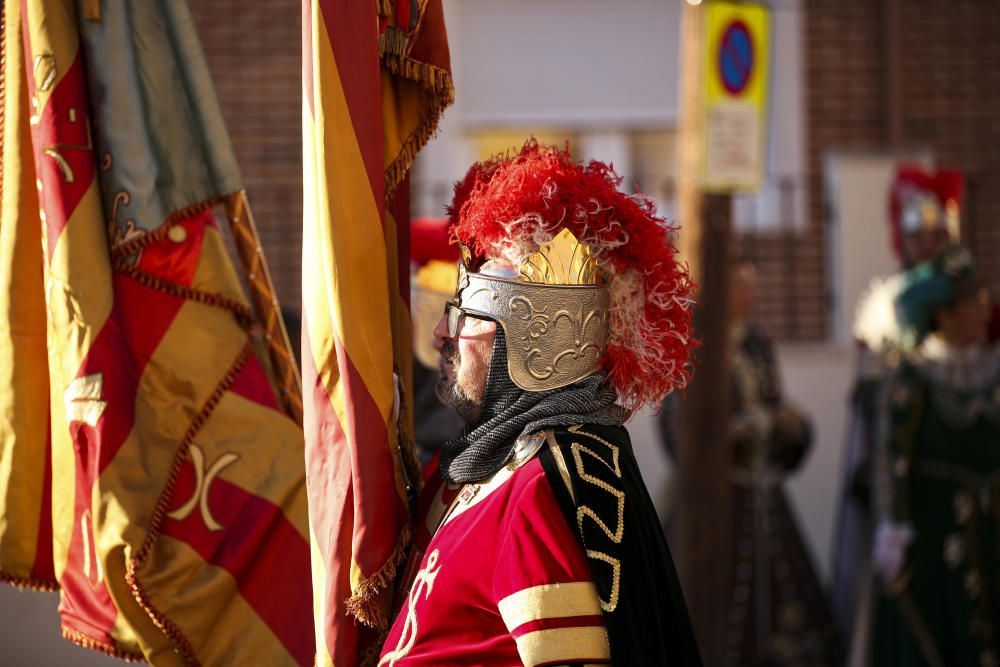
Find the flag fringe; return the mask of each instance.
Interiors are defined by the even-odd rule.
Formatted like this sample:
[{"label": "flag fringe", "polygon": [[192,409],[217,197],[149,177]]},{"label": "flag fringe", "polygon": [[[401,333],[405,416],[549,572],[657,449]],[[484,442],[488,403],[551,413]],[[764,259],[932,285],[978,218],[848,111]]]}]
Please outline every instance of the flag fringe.
[{"label": "flag fringe", "polygon": [[379,570],[370,577],[362,579],[346,603],[346,610],[364,625],[383,631],[388,625],[388,614],[380,603],[381,594],[394,582],[399,566],[406,558],[412,539],[412,528],[407,524],[401,532],[393,552]]},{"label": "flag fringe", "polygon": [[445,108],[453,102],[455,93],[452,77],[448,71],[433,65],[404,58],[387,55],[384,59],[385,66],[393,73],[424,85],[434,97],[430,110],[425,119],[405,141],[397,157],[385,170],[386,191],[386,203],[388,204],[397,187],[405,177],[418,153],[437,132],[439,122]]},{"label": "flag fringe", "polygon": [[405,31],[390,25],[378,37],[378,44],[380,57],[384,58],[387,56],[404,57],[407,51],[411,35]]},{"label": "flag fringe", "polygon": [[124,661],[132,663],[143,663],[147,661],[144,655],[140,652],[130,651],[122,648],[116,644],[110,644],[95,639],[73,629],[63,626],[61,629],[62,636],[66,639],[81,647],[101,652]]},{"label": "flag fringe", "polygon": [[390,17],[394,16],[395,10],[395,4],[394,0],[376,0],[376,7],[378,16],[385,17]]},{"label": "flag fringe", "polygon": [[223,395],[232,385],[252,354],[252,341],[248,340],[227,372],[220,381],[190,425],[176,452],[166,483],[154,509],[146,537],[135,556],[128,560],[126,575],[126,580],[131,589],[132,595],[157,627],[174,642],[177,651],[189,665],[198,666],[200,662],[191,644],[175,624],[154,607],[138,577],[137,571],[143,564],[159,535],[162,522],[167,512],[167,508],[182,465],[186,459],[190,445],[221,400]]},{"label": "flag fringe", "polygon": [[[221,197],[204,200],[175,211],[168,216],[162,225],[154,230],[144,233],[140,236],[112,247],[112,260],[116,261],[133,255],[144,248],[163,239],[167,235],[171,228],[183,220],[210,209],[225,199]],[[114,238],[113,234],[109,231],[109,238]]]},{"label": "flag fringe", "polygon": [[101,15],[100,0],[83,0],[83,15],[86,20],[98,22],[101,21]]},{"label": "flag fringe", "polygon": [[35,578],[18,576],[0,572],[0,580],[9,584],[20,590],[30,590],[44,592],[56,592],[60,589],[58,582]]},{"label": "flag fringe", "polygon": [[426,13],[427,1],[423,0],[419,5],[417,22],[410,34],[393,26],[387,27],[384,33],[379,35],[380,58],[390,72],[423,85],[433,97],[428,115],[404,143],[399,154],[385,170],[385,199],[387,206],[397,187],[405,177],[419,151],[436,133],[438,124],[445,108],[453,103],[455,94],[452,74],[446,70],[431,64],[413,59],[410,55],[414,41],[419,38]]}]

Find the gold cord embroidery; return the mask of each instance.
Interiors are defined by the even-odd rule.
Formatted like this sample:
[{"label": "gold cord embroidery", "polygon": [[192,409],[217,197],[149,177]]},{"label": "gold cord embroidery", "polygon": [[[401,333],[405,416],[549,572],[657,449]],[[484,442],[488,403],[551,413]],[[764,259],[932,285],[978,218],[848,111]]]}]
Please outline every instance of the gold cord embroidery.
[{"label": "gold cord embroidery", "polygon": [[591,559],[601,561],[611,566],[612,570],[612,587],[608,601],[600,600],[601,606],[604,611],[610,612],[614,611],[618,604],[620,589],[621,565],[620,560],[605,553],[594,550],[587,550],[586,555]]},{"label": "gold cord embroidery", "polygon": [[585,473],[582,454],[586,454],[602,463],[608,465],[596,453],[574,441],[571,447],[578,474],[584,480],[615,496],[617,505],[617,525],[614,531],[591,509],[585,505],[578,508],[577,519],[581,532],[583,527],[583,520],[585,516],[591,518],[615,544],[620,544],[623,536],[624,493],[600,479]]},{"label": "gold cord embroidery", "polygon": [[610,649],[606,628],[599,626],[584,626],[580,627],[553,628],[533,631],[520,636],[515,640],[522,663],[527,667],[535,667],[541,665],[576,663],[581,661],[606,660],[610,659]]},{"label": "gold cord embroidery", "polygon": [[378,663],[378,667],[385,665],[393,667],[409,653],[415,643],[418,630],[418,620],[416,610],[416,604],[422,594],[424,600],[428,599],[432,591],[435,579],[441,569],[438,565],[439,550],[435,549],[428,557],[426,568],[419,571],[415,578],[407,599],[406,619],[398,640],[395,649],[385,654]]},{"label": "gold cord embroidery", "polygon": [[[599,478],[586,472],[583,454],[588,454],[588,459],[596,459],[618,478],[622,477],[619,459],[620,451],[619,447],[596,435],[582,431],[578,425],[567,429],[572,433],[584,436],[607,447],[611,455],[611,464],[595,451],[578,442],[571,443],[571,450],[577,472],[582,481],[592,484],[614,496],[616,500],[617,518],[616,528],[613,532],[606,521],[601,519],[593,509],[584,505],[578,507],[577,516],[578,530],[583,534],[584,517],[589,517],[607,536],[614,544],[620,544],[623,537],[624,527],[624,512],[625,496],[624,492]],[[612,568],[612,589],[608,600],[600,600],[601,608],[608,613],[614,611],[618,603],[620,588],[621,566],[620,560],[606,553],[588,548],[587,553],[588,558],[605,563]]]}]

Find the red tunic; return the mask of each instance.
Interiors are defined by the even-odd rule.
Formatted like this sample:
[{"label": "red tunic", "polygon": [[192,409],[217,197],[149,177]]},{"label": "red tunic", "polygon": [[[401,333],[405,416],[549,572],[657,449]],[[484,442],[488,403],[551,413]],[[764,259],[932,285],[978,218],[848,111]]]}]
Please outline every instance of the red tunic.
[{"label": "red tunic", "polygon": [[[583,550],[564,518],[537,457],[513,471],[505,467],[490,480],[458,490],[438,482],[425,491],[418,514],[417,546],[424,554],[420,569],[385,642],[379,665],[404,667],[462,665],[553,665],[569,663],[609,664],[610,652],[597,590],[593,585]],[[454,507],[443,524],[434,530],[450,507]]]}]

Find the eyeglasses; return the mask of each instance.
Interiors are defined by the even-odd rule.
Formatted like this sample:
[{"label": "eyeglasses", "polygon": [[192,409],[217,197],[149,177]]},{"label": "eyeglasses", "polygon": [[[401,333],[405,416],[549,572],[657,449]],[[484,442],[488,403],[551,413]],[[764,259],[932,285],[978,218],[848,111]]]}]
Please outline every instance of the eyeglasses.
[{"label": "eyeglasses", "polygon": [[465,313],[458,304],[451,300],[445,302],[444,315],[447,321],[448,334],[450,338],[455,338],[458,334],[460,319]]}]

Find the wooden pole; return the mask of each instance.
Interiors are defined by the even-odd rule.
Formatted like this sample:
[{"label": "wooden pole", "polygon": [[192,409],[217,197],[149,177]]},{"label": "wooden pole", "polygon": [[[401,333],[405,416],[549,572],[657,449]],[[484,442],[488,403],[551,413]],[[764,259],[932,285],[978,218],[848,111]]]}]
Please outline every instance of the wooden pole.
[{"label": "wooden pole", "polygon": [[694,316],[696,330],[703,343],[697,354],[696,373],[681,404],[677,459],[678,501],[673,545],[682,584],[706,666],[724,663],[731,559],[730,496],[728,477],[730,454],[727,438],[730,390],[728,347],[728,278],[732,197],[727,194],[705,194],[700,184],[702,101],[702,45],[702,7],[685,5],[682,23],[680,124],[679,131],[678,209],[681,225],[681,253],[688,262],[699,291],[700,305]]},{"label": "wooden pole", "polygon": [[271,364],[277,380],[281,402],[288,415],[301,426],[303,417],[301,378],[289,339],[249,203],[244,190],[225,197],[226,214],[231,226],[234,240],[249,287],[250,295],[258,321],[262,326]]}]

